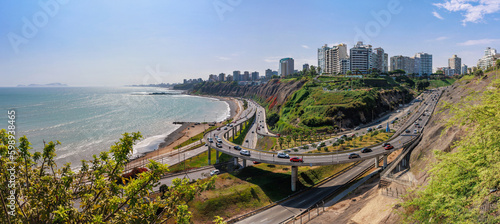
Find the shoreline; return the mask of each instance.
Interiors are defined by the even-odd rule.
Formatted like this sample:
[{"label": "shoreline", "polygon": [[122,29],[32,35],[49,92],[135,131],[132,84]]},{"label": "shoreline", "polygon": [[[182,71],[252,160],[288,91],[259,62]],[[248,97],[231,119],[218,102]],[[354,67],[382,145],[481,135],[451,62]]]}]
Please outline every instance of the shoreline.
[{"label": "shoreline", "polygon": [[[208,122],[205,124],[201,124],[195,125],[195,122],[183,122],[181,126],[165,137],[163,142],[158,145],[158,149],[139,155],[130,161],[128,164],[132,166],[137,165],[136,163],[145,159],[150,159],[156,156],[158,156],[174,151],[174,147],[186,141],[190,138],[203,132],[209,128]],[[237,115],[241,113],[240,108],[238,104],[237,99],[229,97],[209,96],[203,96],[201,97],[214,98],[226,102],[229,106],[229,116],[224,120],[234,119]],[[217,122],[216,126],[220,126],[222,122]]]}]

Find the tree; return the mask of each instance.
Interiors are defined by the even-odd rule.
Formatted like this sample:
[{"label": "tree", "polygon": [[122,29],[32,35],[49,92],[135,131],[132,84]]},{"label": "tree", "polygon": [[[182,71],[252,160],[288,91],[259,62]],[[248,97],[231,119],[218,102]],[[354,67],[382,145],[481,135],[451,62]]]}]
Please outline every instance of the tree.
[{"label": "tree", "polygon": [[352,73],[349,69],[346,73],[346,75],[352,75]]},{"label": "tree", "polygon": [[[177,178],[163,195],[153,199],[149,198],[160,177],[168,171],[168,167],[153,160],[147,166],[149,171],[138,174],[136,178],[126,178],[122,176],[134,143],[143,137],[138,133],[125,133],[121,139],[112,146],[110,152],[101,152],[98,156],[94,155],[92,161],[83,161],[79,171],[72,171],[69,163],[58,169],[54,160],[56,156],[55,151],[60,142],[50,142],[46,144],[41,152],[30,153],[31,145],[26,137],[20,137],[18,145],[13,146],[15,140],[10,139],[5,130],[0,130],[0,196],[5,199],[9,197],[11,190],[15,192],[15,198],[8,201],[14,204],[15,216],[11,216],[6,209],[0,209],[0,223],[153,223],[159,223],[172,218],[178,223],[185,223],[190,220],[190,214],[187,210],[187,202],[193,199],[195,195],[212,186],[214,179],[189,185],[188,179],[181,180]],[[8,184],[8,180],[12,178],[8,170],[15,170],[15,179],[16,185],[12,188]],[[7,208],[6,200],[1,200],[0,207]],[[79,201],[80,209],[75,208],[75,201]],[[8,155],[15,151],[15,156],[10,159]]]},{"label": "tree", "polygon": [[283,148],[284,138],[283,137],[279,137],[278,140],[280,149],[282,150]]},{"label": "tree", "polygon": [[289,135],[286,136],[287,147],[290,147],[290,144],[292,139],[293,138]]},{"label": "tree", "polygon": [[499,69],[500,69],[500,59],[497,59],[496,62],[496,68]]},{"label": "tree", "polygon": [[474,74],[475,76],[479,76],[479,77],[484,75],[483,71],[481,70],[483,69],[479,69],[475,71]]}]

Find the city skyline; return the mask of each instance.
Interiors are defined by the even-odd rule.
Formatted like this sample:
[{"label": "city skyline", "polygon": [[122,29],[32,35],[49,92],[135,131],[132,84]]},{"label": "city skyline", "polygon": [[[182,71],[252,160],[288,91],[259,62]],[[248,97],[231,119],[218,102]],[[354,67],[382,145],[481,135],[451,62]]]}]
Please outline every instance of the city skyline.
[{"label": "city skyline", "polygon": [[[154,1],[82,2],[48,0],[39,2],[18,2],[12,1],[0,3],[0,17],[2,21],[0,46],[2,50],[0,68],[3,75],[1,86],[11,86],[59,82],[74,86],[118,86],[130,84],[171,83],[223,73],[230,74],[234,71],[256,71],[263,75],[266,69],[277,70],[280,59],[289,57],[295,59],[295,68],[300,69],[303,64],[317,66],[317,49],[326,44],[333,46],[344,42],[349,50],[359,41],[381,48],[391,57],[398,55],[412,56],[418,52],[425,52],[433,55],[433,69],[447,66],[449,57],[457,54],[468,67],[476,66],[486,47],[500,48],[500,31],[495,29],[500,21],[500,1],[459,1],[441,0],[408,2],[395,0],[381,1],[346,2],[341,5],[326,1],[227,1],[223,0],[188,2],[184,1],[158,2]],[[357,16],[350,16],[355,12]]]}]

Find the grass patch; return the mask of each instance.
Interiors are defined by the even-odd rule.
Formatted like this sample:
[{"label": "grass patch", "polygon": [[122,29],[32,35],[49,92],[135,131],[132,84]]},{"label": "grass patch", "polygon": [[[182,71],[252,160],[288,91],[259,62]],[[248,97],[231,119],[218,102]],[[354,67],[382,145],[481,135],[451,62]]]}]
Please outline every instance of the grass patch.
[{"label": "grass patch", "polygon": [[[208,152],[204,152],[194,157],[187,159],[184,161],[175,165],[169,167],[170,172],[172,173],[182,171],[184,170],[184,168],[189,170],[190,169],[196,168],[203,167],[208,165]],[[219,162],[222,162],[229,161],[232,157],[226,154],[220,153],[219,156]],[[216,150],[211,150],[211,164],[215,164],[216,160]],[[183,159],[183,155],[181,152],[180,158]]]},{"label": "grass patch", "polygon": [[258,139],[256,147],[256,149],[270,151],[276,148],[277,146],[277,139],[273,137],[265,136],[262,138]]},{"label": "grass patch", "polygon": [[255,118],[255,115],[251,117],[246,124],[248,125],[243,125],[243,128],[240,134],[237,134],[234,139],[234,140],[230,141],[236,144],[241,145],[243,143],[244,139],[250,128]]},{"label": "grass patch", "polygon": [[197,141],[200,141],[203,137],[206,132],[209,132],[216,129],[218,127],[214,126],[210,126],[206,131],[196,135],[187,140],[183,142],[177,146],[174,147],[174,149],[177,149],[185,146]]},{"label": "grass patch", "polygon": [[[293,193],[290,188],[290,167],[286,166],[266,164],[260,164],[252,167],[248,167],[233,174],[227,173],[221,175],[217,178],[215,189],[209,190],[196,197],[194,201],[190,203],[190,210],[193,215],[193,221],[196,223],[205,223],[210,221],[216,215],[226,218],[245,213],[267,205],[271,203],[282,199]],[[303,166],[299,167],[299,180],[296,185],[299,190],[308,188],[318,183],[325,178],[331,176],[350,165],[351,164],[341,164],[318,167],[311,167]]]}]

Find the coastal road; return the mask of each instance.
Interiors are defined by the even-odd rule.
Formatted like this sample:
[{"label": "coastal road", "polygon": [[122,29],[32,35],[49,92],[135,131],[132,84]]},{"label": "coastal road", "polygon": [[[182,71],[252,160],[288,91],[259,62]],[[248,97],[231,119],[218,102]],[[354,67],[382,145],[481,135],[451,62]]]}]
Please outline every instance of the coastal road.
[{"label": "coastal road", "polygon": [[[281,159],[277,158],[276,153],[272,152],[257,150],[251,147],[248,147],[243,144],[242,148],[250,151],[252,155],[248,156],[241,155],[238,151],[234,149],[235,144],[230,142],[224,138],[223,139],[222,148],[213,148],[226,154],[248,160],[271,164],[297,166],[310,166],[327,165],[345,163],[349,163],[353,161],[369,159],[389,154],[396,149],[403,147],[404,144],[410,141],[418,135],[413,132],[416,128],[418,133],[422,130],[412,123],[425,123],[429,117],[429,113],[424,110],[432,111],[438,101],[432,101],[434,95],[427,96],[425,101],[423,102],[418,110],[413,111],[413,115],[407,120],[406,124],[397,134],[407,129],[411,132],[399,135],[389,142],[394,146],[394,150],[386,150],[380,145],[372,147],[373,152],[361,154],[360,149],[354,150],[349,150],[344,152],[354,152],[360,154],[361,158],[353,159],[348,159],[347,153],[317,153],[313,154],[297,153],[290,153],[291,157],[296,156],[303,158],[304,162],[291,162],[287,159]],[[223,137],[225,133],[230,131],[231,129],[226,130],[213,131],[213,134],[218,136]],[[252,109],[250,114],[247,114],[247,117],[251,117],[256,110]],[[249,108],[254,106],[253,104],[249,104]],[[244,120],[239,120],[237,124],[238,124]]]},{"label": "coastal road", "polygon": [[372,165],[373,163],[369,161],[364,161],[341,175],[319,186],[306,191],[286,201],[268,209],[235,223],[246,224],[272,224],[279,223],[304,211],[318,202],[325,196],[338,189],[352,179],[352,178]]},{"label": "coastal road", "polygon": [[[373,162],[369,160],[365,160],[353,168],[317,187],[311,189],[284,202],[237,222],[235,223],[246,224],[262,224],[279,223],[299,214],[306,209],[312,206],[324,198],[324,196],[334,191],[346,183],[354,177],[369,167]],[[434,102],[437,103],[438,95],[434,93],[429,95],[425,101],[428,105],[434,98]],[[423,107],[418,110],[431,115],[433,108]],[[424,120],[419,121],[417,116],[417,122],[427,122]],[[411,118],[408,122],[414,122]],[[410,123],[410,125],[414,125],[414,123]],[[421,104],[425,106],[425,103]]]}]

